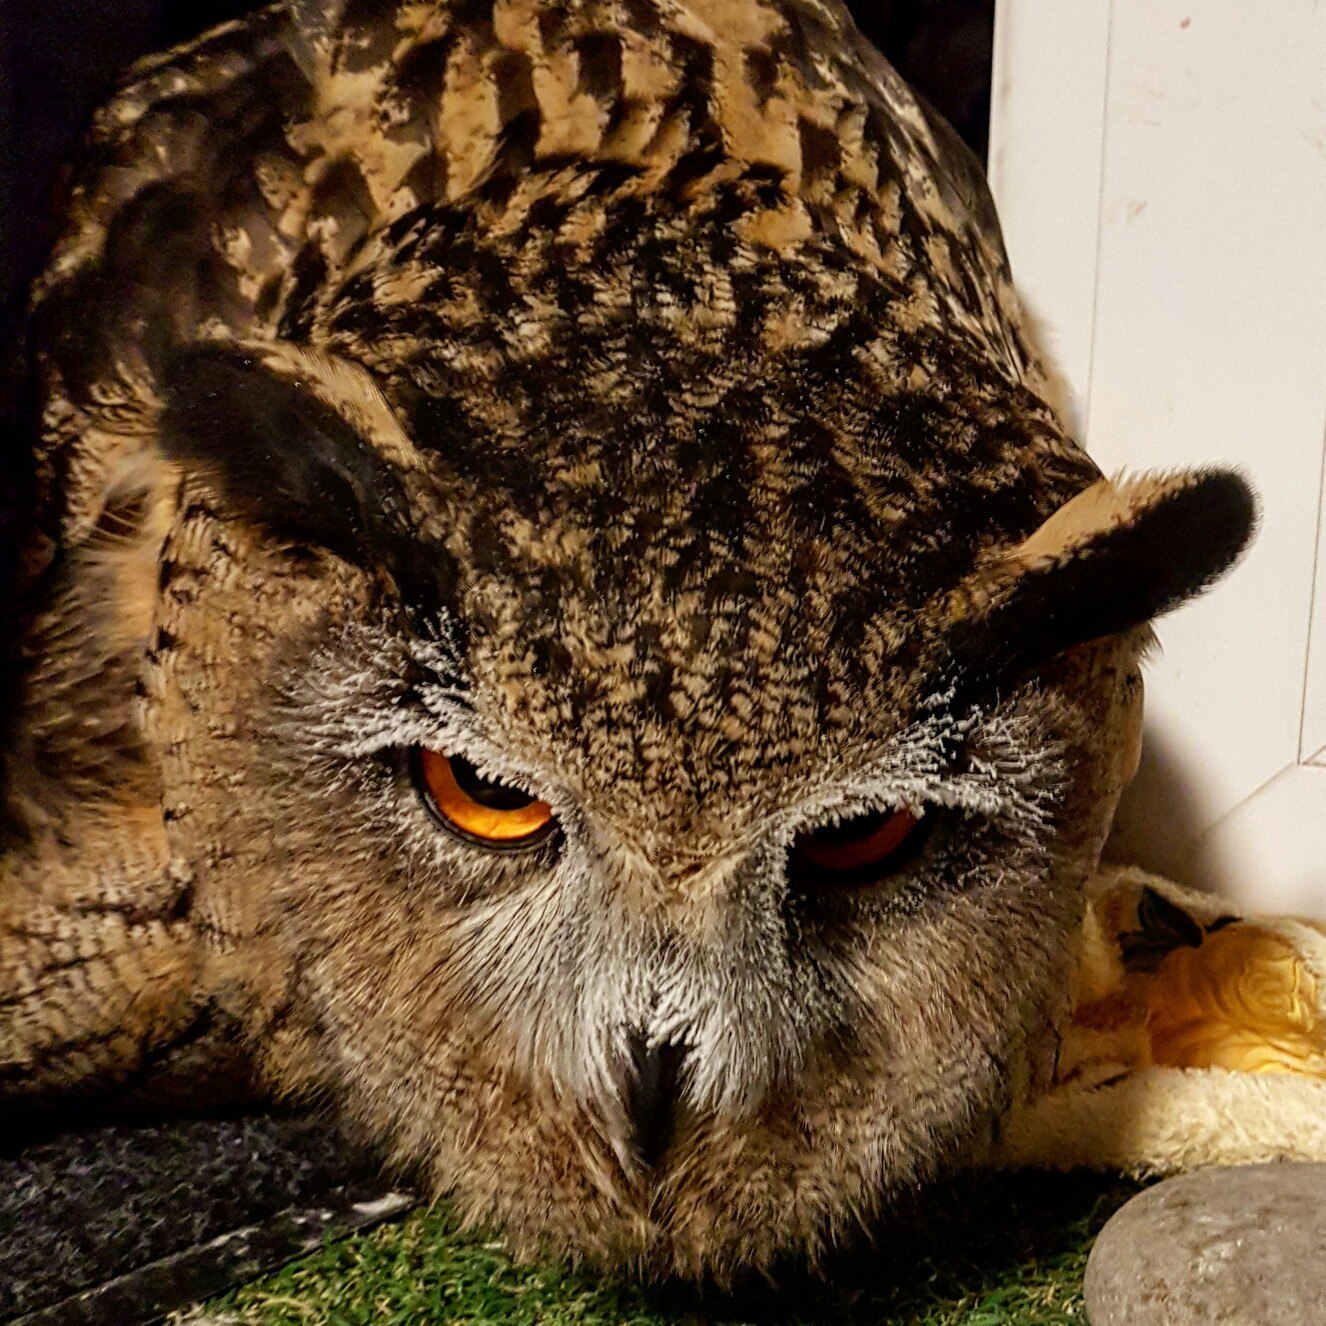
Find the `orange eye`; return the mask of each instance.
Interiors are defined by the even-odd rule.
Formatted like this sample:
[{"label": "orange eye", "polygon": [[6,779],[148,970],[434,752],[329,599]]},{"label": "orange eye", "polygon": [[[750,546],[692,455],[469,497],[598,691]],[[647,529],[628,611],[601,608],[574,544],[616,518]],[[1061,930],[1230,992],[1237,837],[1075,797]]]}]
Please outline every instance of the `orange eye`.
[{"label": "orange eye", "polygon": [[812,865],[835,871],[855,871],[881,865],[901,849],[910,838],[920,822],[917,816],[905,809],[863,815],[836,825],[798,836],[794,845],[795,854]]},{"label": "orange eye", "polygon": [[448,828],[473,841],[493,847],[513,847],[530,845],[547,837],[555,826],[550,806],[518,789],[483,777],[470,762],[462,757],[420,747],[415,754],[416,780],[429,806]]}]

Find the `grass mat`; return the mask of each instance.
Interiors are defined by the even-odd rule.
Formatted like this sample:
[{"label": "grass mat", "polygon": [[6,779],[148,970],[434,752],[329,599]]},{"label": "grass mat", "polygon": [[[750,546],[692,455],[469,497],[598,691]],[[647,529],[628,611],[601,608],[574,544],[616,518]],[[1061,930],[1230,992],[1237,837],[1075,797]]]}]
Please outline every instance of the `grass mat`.
[{"label": "grass mat", "polygon": [[1081,1303],[1082,1276],[1091,1241],[1109,1215],[1138,1189],[1115,1178],[1026,1174],[965,1179],[929,1199],[924,1216],[904,1221],[833,1266],[825,1279],[780,1276],[777,1290],[763,1284],[734,1294],[612,1281],[554,1264],[517,1266],[494,1239],[458,1231],[444,1206],[415,1213],[400,1223],[334,1244],[210,1305],[210,1319],[261,1326],[422,1326],[426,1323],[513,1323],[517,1326],[675,1326],[680,1323],[896,1323],[900,1326],[1048,1326],[1086,1322]]}]

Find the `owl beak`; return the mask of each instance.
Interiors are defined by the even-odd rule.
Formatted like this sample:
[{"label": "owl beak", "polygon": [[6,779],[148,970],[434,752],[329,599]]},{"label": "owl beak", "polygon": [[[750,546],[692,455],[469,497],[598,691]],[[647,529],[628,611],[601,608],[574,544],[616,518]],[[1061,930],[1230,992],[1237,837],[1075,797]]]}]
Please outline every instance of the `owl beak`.
[{"label": "owl beak", "polygon": [[627,1084],[625,1105],[631,1133],[631,1150],[639,1164],[647,1170],[657,1169],[672,1140],[682,1067],[686,1052],[684,1047],[673,1043],[653,1044],[642,1033],[632,1035],[630,1051],[630,1073]]}]

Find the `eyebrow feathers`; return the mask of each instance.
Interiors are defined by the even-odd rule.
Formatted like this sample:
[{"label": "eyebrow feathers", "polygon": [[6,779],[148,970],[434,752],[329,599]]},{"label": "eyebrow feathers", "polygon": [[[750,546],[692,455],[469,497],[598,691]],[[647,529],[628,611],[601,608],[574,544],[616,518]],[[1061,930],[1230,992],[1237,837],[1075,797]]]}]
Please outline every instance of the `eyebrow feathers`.
[{"label": "eyebrow feathers", "polygon": [[386,458],[335,408],[299,380],[281,376],[244,349],[205,343],[176,354],[165,376],[165,401],[157,441],[164,456],[211,477],[230,512],[261,524],[290,539],[324,548],[365,569],[387,574],[396,585],[403,607],[433,617],[455,605],[456,567],[445,550],[423,537],[413,518],[403,478]]}]

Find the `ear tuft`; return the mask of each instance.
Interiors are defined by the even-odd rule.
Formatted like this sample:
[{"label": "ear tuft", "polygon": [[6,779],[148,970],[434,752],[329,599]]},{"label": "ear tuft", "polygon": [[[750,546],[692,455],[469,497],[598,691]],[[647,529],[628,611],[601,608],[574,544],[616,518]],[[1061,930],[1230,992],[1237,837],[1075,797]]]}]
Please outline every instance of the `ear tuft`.
[{"label": "ear tuft", "polygon": [[[1002,573],[1045,574],[1056,569],[1094,589],[1097,609],[1111,618],[1128,619],[1105,634],[1137,624],[1168,611],[1204,590],[1229,569],[1250,541],[1257,519],[1257,501],[1245,478],[1231,470],[1205,469],[1174,472],[1156,472],[1099,480],[1056,511],[1031,536],[1000,559]],[[1106,569],[1112,585],[1100,579]]]},{"label": "ear tuft", "polygon": [[210,480],[224,509],[292,541],[318,546],[360,566],[389,575],[405,605],[434,615],[452,600],[455,568],[443,550],[423,538],[412,511],[401,465],[409,446],[363,370],[280,345],[257,348],[225,343],[201,343],[177,352],[163,376],[164,407],[158,425],[158,449],[164,457]]},{"label": "ear tuft", "polygon": [[1231,567],[1251,539],[1257,520],[1256,497],[1242,476],[1230,470],[1214,469],[1140,475],[1095,483],[1056,511],[1026,540],[996,557],[961,593],[966,606],[953,630],[951,668],[970,686],[979,686],[1002,671],[1030,668],[1075,645],[1135,628],[1202,592]]}]

